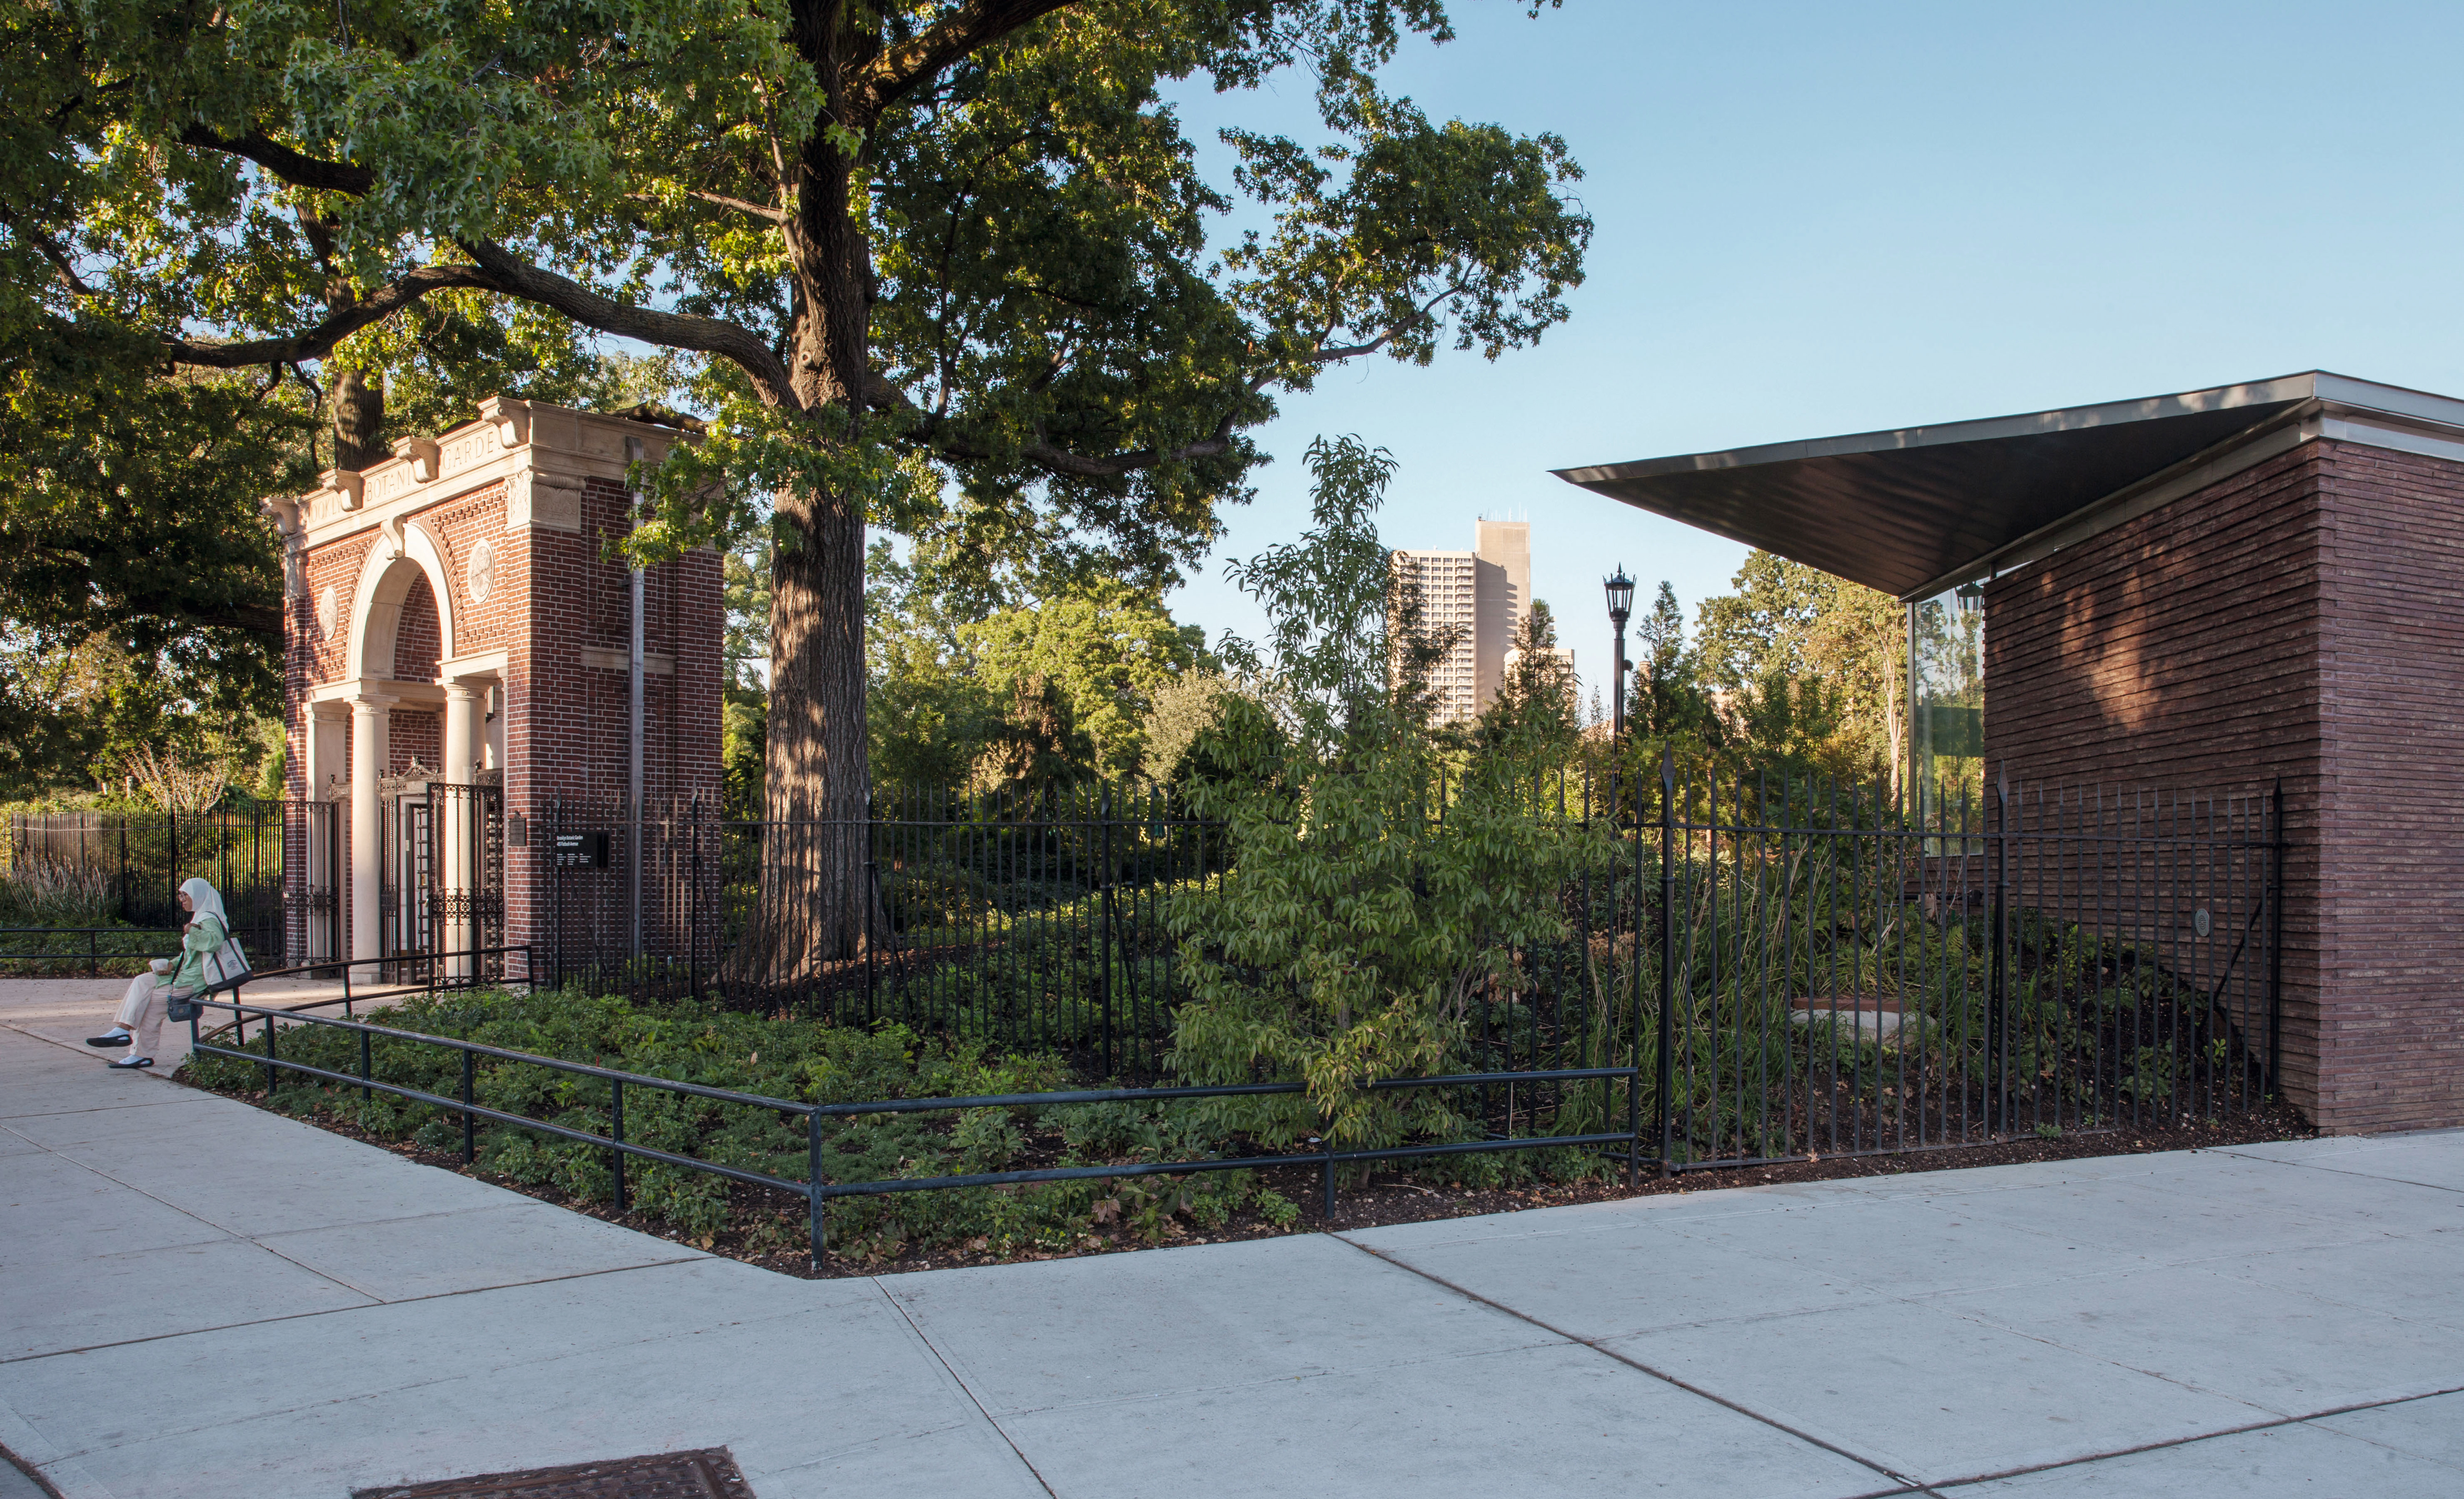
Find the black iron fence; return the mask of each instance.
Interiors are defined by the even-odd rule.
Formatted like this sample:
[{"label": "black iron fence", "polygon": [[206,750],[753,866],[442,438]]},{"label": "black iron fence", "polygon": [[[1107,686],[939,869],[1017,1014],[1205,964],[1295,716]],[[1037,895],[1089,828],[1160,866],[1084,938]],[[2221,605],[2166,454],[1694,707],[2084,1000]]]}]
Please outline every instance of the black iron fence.
[{"label": "black iron fence", "polygon": [[[1069,1054],[1100,1076],[1157,1077],[1179,991],[1168,902],[1211,889],[1226,866],[1221,829],[1190,815],[1160,789],[1052,786],[1033,793],[880,792],[868,821],[722,821],[693,801],[649,807],[637,825],[627,806],[552,802],[543,830],[554,855],[539,903],[547,913],[546,966],[555,982],[653,998],[701,998],[841,1024],[898,1023]],[[799,903],[820,871],[854,870],[853,923],[838,944]],[[637,826],[642,872],[638,919],[628,867]]]},{"label": "black iron fence", "polygon": [[38,954],[59,947],[50,934],[83,939],[66,944],[92,967],[107,957],[168,951],[185,918],[176,902],[179,885],[190,877],[205,877],[222,893],[232,928],[249,951],[279,964],[289,955],[339,951],[341,909],[333,878],[341,857],[337,809],[329,803],[284,801],[232,805],[206,813],[85,812],[11,815],[6,833],[5,901],[0,901],[0,959],[57,967]]},{"label": "black iron fence", "polygon": [[[1463,1057],[1468,1069],[1548,1071],[1601,1065],[1639,1047],[1671,1122],[1655,1154],[1682,1165],[1952,1145],[2008,1133],[2100,1127],[2237,1107],[2269,1091],[2276,1072],[2279,817],[2272,790],[2225,794],[2004,785],[1916,822],[1879,787],[1764,776],[1681,780],[1672,770],[1635,805],[1570,781],[1532,812],[1601,830],[1596,856],[1559,891],[1562,937],[1510,953],[1511,979],[1466,995]],[[746,823],[709,818],[695,803],[656,808],[639,823],[643,870],[638,929],[627,873],[634,825],[626,807],[551,806],[546,836],[581,841],[550,869],[543,961],[550,981],[650,998],[693,998],[849,1025],[885,1021],[1068,1055],[1088,1075],[1137,1082],[1162,1079],[1182,987],[1172,903],[1214,898],[1233,862],[1224,834],[1157,791],[1059,787],[1032,794],[882,793],[868,823]],[[859,868],[864,916],[849,947],[783,949],[761,932],[763,911],[798,925],[764,881],[777,869]]]},{"label": "black iron fence", "polygon": [[2277,1066],[2281,832],[2276,791],[2232,794],[1996,786],[1925,824],[1906,823],[1872,790],[1747,778],[1683,783],[1670,773],[1658,805],[1654,1014],[1660,1157],[1675,1168],[1964,1145],[2016,1135],[2168,1124],[2244,1109],[2272,1092]]},{"label": "black iron fence", "polygon": [[[2283,838],[2275,791],[2219,795],[1997,787],[1923,825],[1902,819],[1874,789],[1754,777],[1685,782],[1668,769],[1633,812],[1569,795],[1557,815],[1598,826],[1597,858],[1562,890],[1562,936],[1508,954],[1513,980],[1465,996],[1460,1064],[1440,1075],[1380,1078],[1372,1090],[1446,1090],[1450,1133],[1353,1149],[1265,1150],[1234,1138],[1215,1156],[909,1178],[828,1180],[822,1143],[833,1121],[877,1116],[1299,1095],[1296,1080],[827,1103],[763,1097],[423,1032],[228,999],[235,1046],[201,1034],[200,1054],[228,1056],[334,1086],[382,1093],[459,1116],[466,1160],[481,1119],[606,1150],[621,1208],[626,1159],[649,1160],[803,1198],[818,1265],[828,1203],[841,1198],[1073,1180],[1306,1165],[1332,1191],[1338,1168],[1465,1153],[1558,1149],[1606,1157],[1628,1174],[1977,1144],[2016,1136],[2206,1121],[2260,1102],[2276,1085]],[[611,834],[606,859],[585,836],[553,877],[552,982],[780,1007],[842,1023],[889,1019],[1063,1051],[1103,1077],[1160,1078],[1177,990],[1165,914],[1174,900],[1208,900],[1234,872],[1220,829],[1176,814],[1161,796],[1132,801],[1098,793],[1047,799],[903,799],[854,829],[715,822],[697,814],[645,818],[639,939],[625,875],[631,819],[551,811],[546,836]],[[785,838],[862,838],[869,949],[781,976],[750,963],[764,868]],[[802,1175],[657,1150],[625,1139],[626,1090],[662,1090],[802,1121],[808,1146]],[[605,1133],[476,1102],[473,1067],[539,1067],[605,1086]],[[386,1075],[371,1044],[459,1054],[460,1097]],[[283,1056],[277,1022],[356,1032],[357,1072]]]}]

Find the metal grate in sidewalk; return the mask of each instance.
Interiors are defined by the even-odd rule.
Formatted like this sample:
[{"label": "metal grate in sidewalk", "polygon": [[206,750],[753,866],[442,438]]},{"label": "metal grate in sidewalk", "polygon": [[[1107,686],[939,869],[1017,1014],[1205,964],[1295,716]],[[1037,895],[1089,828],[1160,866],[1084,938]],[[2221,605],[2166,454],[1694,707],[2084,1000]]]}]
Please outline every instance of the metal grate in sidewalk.
[{"label": "metal grate in sidewalk", "polygon": [[710,1448],[538,1469],[489,1474],[422,1484],[354,1490],[352,1499],[756,1499],[726,1448]]}]

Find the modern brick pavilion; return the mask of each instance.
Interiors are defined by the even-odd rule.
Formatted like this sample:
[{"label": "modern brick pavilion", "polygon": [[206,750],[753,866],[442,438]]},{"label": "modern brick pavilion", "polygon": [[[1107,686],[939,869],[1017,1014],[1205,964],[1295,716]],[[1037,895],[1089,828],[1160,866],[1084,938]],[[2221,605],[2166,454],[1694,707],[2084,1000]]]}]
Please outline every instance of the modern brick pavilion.
[{"label": "modern brick pavilion", "polygon": [[[339,920],[308,923],[305,954],[366,962],[398,952],[475,945],[482,932],[504,944],[544,942],[547,838],[531,835],[553,799],[610,809],[627,793],[630,770],[632,584],[627,568],[604,559],[603,544],[628,527],[627,459],[661,460],[680,433],[663,424],[496,397],[480,403],[478,419],[436,437],[398,441],[392,457],[360,472],[328,471],[315,492],[272,503],[286,541],[286,715],[292,796],[339,804],[330,828],[311,826],[292,855],[295,878],[340,906]],[[644,586],[645,799],[715,795],[717,789],[722,569],[715,552],[697,551],[646,572]],[[440,933],[423,898],[457,923]]]},{"label": "modern brick pavilion", "polygon": [[[2319,372],[2145,400],[1561,471],[1570,482],[1893,594],[1910,605],[1912,641],[1924,611],[1983,610],[1982,734],[1945,752],[1981,753],[2016,779],[2226,791],[2281,780],[2286,841],[2281,959],[2282,1087],[2321,1129],[2346,1132],[2464,1125],[2464,401]],[[1911,741],[1923,743],[1927,706],[1920,702]]]}]

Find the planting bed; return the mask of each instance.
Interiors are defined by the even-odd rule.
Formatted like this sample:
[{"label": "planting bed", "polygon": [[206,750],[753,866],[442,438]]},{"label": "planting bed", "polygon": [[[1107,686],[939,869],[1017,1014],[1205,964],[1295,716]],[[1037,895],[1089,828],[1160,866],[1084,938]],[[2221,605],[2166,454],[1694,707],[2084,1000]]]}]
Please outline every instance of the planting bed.
[{"label": "planting bed", "polygon": [[[1067,1242],[997,1249],[986,1237],[901,1252],[831,1253],[822,1273],[825,1277],[891,1273],[1253,1239],[1330,1228],[1341,1230],[1644,1196],[2181,1150],[2307,1138],[2314,1133],[2289,1106],[2273,1102],[2211,1124],[2187,1119],[2169,1125],[2004,1139],[1982,1144],[1899,1153],[1818,1158],[1656,1175],[1649,1165],[1633,1190],[1621,1176],[1509,1187],[1483,1187],[1383,1170],[1339,1190],[1332,1221],[1323,1218],[1321,1178],[1313,1167],[1272,1168],[1255,1173],[1266,1200],[1294,1209],[1287,1222],[1262,1210],[1252,1199],[1211,1227],[1165,1212],[1152,1230],[1141,1231],[1129,1214],[1098,1198],[1086,1227]],[[608,1203],[462,1163],[457,1153],[408,1141],[382,1139],[337,1117],[312,1117],[310,1122],[429,1165],[462,1172],[564,1208],[789,1274],[813,1275],[801,1241],[805,1206],[802,1196],[731,1184],[724,1225],[699,1235],[638,1213],[617,1213]],[[229,1095],[263,1105],[263,1093],[233,1092]]]}]

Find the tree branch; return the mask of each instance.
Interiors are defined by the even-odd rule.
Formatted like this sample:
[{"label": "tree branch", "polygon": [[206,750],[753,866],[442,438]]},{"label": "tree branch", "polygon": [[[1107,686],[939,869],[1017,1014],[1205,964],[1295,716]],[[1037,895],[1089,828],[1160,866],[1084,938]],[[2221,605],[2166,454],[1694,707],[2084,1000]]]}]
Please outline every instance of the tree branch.
[{"label": "tree branch", "polygon": [[362,300],[339,308],[314,326],[292,336],[254,339],[165,339],[167,354],[175,363],[233,370],[260,364],[286,364],[323,358],[341,339],[411,305],[429,293],[449,288],[501,290],[484,271],[471,266],[446,265],[418,268]]},{"label": "tree branch", "polygon": [[[784,211],[749,201],[699,189],[688,188],[683,190],[687,197],[715,206],[745,213],[774,224],[783,224],[788,217]],[[645,194],[635,194],[643,201],[649,202],[656,201]]]},{"label": "tree branch", "polygon": [[852,71],[846,94],[859,128],[869,128],[881,113],[913,88],[934,77],[973,52],[1069,4],[1072,0],[969,0],[957,11],[913,39],[882,52]]},{"label": "tree branch", "polygon": [[490,289],[544,306],[594,330],[669,347],[712,354],[733,361],[750,377],[764,403],[793,411],[801,410],[786,365],[756,332],[741,325],[717,318],[657,312],[622,303],[571,279],[522,261],[496,243],[485,240],[457,242],[486,274]]},{"label": "tree branch", "polygon": [[181,133],[181,142],[192,147],[222,152],[251,161],[293,185],[357,196],[364,195],[374,185],[374,172],[356,163],[329,162],[314,158],[275,141],[254,127],[242,137],[225,137],[201,124],[190,124]]},{"label": "tree branch", "polygon": [[1096,458],[1074,453],[1042,440],[1020,446],[1020,457],[1051,473],[1072,477],[1113,478],[1170,463],[1221,455],[1230,449],[1232,424],[1227,417],[1213,436],[1168,449],[1141,449]]},{"label": "tree branch", "polygon": [[[1402,329],[1398,324],[1387,328],[1369,342],[1357,345],[1328,348],[1321,342],[1309,355],[1310,362],[1320,364],[1335,362],[1375,353],[1393,340]],[[1468,292],[1468,288],[1459,285],[1446,288],[1419,307],[1419,315],[1424,318],[1441,301]]]},{"label": "tree branch", "polygon": [[90,296],[98,294],[97,289],[83,280],[64,248],[49,235],[39,229],[24,224],[12,213],[0,207],[0,223],[33,245],[54,268],[67,288],[76,295]]}]

